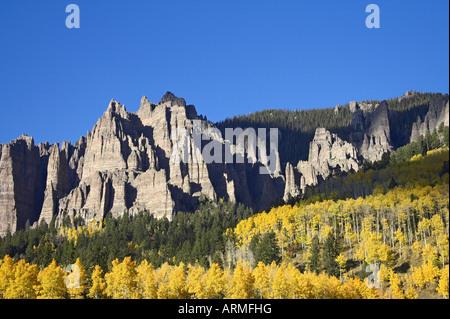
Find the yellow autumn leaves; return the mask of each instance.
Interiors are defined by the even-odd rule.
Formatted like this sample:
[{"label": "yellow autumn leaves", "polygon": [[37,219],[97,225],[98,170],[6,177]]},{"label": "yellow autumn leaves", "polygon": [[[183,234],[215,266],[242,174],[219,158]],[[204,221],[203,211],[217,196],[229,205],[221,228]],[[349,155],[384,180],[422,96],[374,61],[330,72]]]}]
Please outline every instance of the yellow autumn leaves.
[{"label": "yellow autumn leaves", "polygon": [[70,285],[71,274],[67,274],[54,260],[45,268],[39,271],[35,265],[30,265],[22,259],[15,263],[8,255],[0,263],[0,298],[11,299],[56,299],[67,298],[76,299],[83,298],[100,299],[104,298],[121,299],[212,299],[289,298],[303,299],[344,298],[378,298],[379,295],[375,289],[367,287],[365,283],[358,279],[351,279],[344,282],[323,273],[319,275],[310,272],[302,273],[291,264],[284,263],[280,265],[259,263],[253,270],[248,263],[238,262],[234,270],[227,269],[223,270],[214,262],[208,270],[198,264],[185,266],[182,262],[174,267],[166,263],[156,270],[145,260],[138,265],[128,257],[119,262],[116,258],[112,263],[111,271],[104,274],[100,266],[95,266],[89,279],[80,261],[76,261],[77,269],[76,285]]},{"label": "yellow autumn leaves", "polygon": [[[253,270],[249,264],[239,261],[233,271],[229,269],[222,270],[218,264],[213,263],[210,268],[206,269],[199,265],[185,265],[181,263],[175,267],[166,263],[156,270],[145,260],[138,265],[128,257],[121,262],[117,259],[112,262],[111,270],[105,274],[99,265],[95,266],[90,277],[86,275],[83,265],[77,260],[77,269],[76,285],[70,285],[71,273],[67,273],[54,260],[45,268],[39,271],[35,265],[31,265],[22,260],[15,262],[7,255],[0,263],[0,298],[9,299],[60,299],[64,298],[77,299],[87,298],[94,299],[229,299],[374,299],[382,298],[397,299],[414,299],[418,297],[418,291],[426,285],[438,280],[437,293],[447,299],[449,286],[448,282],[449,265],[441,270],[430,263],[414,269],[412,274],[406,281],[382,263],[378,275],[383,286],[389,283],[391,289],[376,289],[357,278],[349,278],[345,276],[342,280],[324,273],[317,274],[307,271],[302,273],[293,264],[284,262],[279,265],[274,263],[266,265],[260,261]],[[346,258],[341,255],[337,258],[341,267],[345,267]]]},{"label": "yellow autumn leaves", "polygon": [[[396,187],[388,192],[355,199],[318,201],[310,204],[300,203],[294,206],[286,205],[274,208],[269,211],[256,214],[241,222],[233,229],[229,229],[225,235],[234,240],[239,249],[247,249],[254,237],[260,237],[270,232],[274,233],[284,262],[307,262],[312,252],[312,238],[317,237],[322,244],[330,233],[343,243],[337,259],[340,271],[340,279],[345,278],[347,259],[370,265],[380,264],[390,270],[387,282],[390,291],[384,291],[388,298],[412,298],[435,282],[440,287],[432,290],[442,297],[448,298],[448,277],[449,251],[449,201],[448,184],[432,186],[410,185],[406,187]],[[407,263],[413,266],[404,274],[395,274],[390,267]]]}]

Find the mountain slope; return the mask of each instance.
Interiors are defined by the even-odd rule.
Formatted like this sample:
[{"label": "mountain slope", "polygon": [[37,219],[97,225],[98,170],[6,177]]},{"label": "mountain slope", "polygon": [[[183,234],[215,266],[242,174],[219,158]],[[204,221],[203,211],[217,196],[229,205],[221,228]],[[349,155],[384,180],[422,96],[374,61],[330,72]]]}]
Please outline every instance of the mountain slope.
[{"label": "mountain slope", "polygon": [[[340,172],[357,172],[364,163],[382,160],[383,153],[389,153],[425,132],[432,131],[443,125],[448,125],[449,95],[409,92],[400,98],[380,101],[351,102],[347,105],[326,109],[301,111],[269,110],[229,119],[215,125],[198,115],[193,105],[187,105],[185,100],[167,92],[158,103],[152,103],[144,95],[138,112],[131,113],[117,101],[111,100],[107,109],[88,134],[73,145],[67,142],[56,144],[41,143],[36,146],[32,138],[24,135],[10,143],[0,145],[0,236],[4,236],[8,229],[12,232],[38,222],[50,222],[54,217],[59,225],[66,217],[79,217],[87,221],[101,218],[110,213],[115,217],[127,212],[134,214],[148,209],[156,218],[166,217],[171,219],[177,211],[194,211],[201,198],[218,199],[240,203],[257,210],[264,209],[284,197],[297,196],[305,191],[306,187],[319,184],[330,176]],[[242,145],[234,146],[234,139],[239,140],[238,136],[227,138],[225,128],[279,128],[278,147],[269,161],[262,157],[264,142],[252,150],[249,137],[244,137]],[[226,161],[226,149],[231,151],[232,161]],[[270,149],[271,154],[273,145],[267,130]],[[269,170],[271,174],[261,174],[261,168]]]}]

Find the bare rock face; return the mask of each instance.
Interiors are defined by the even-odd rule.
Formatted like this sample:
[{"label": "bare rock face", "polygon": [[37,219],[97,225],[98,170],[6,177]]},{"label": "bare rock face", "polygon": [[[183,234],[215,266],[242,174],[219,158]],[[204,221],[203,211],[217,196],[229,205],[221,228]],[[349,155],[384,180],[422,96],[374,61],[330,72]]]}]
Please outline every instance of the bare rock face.
[{"label": "bare rock face", "polygon": [[40,149],[34,145],[33,137],[22,136],[8,144],[0,145],[0,236],[4,236],[9,228],[12,234],[18,229],[24,228],[27,223],[30,224],[38,220],[43,198],[44,186],[44,181],[43,177],[40,173],[41,168]]},{"label": "bare rock face", "polygon": [[393,148],[391,140],[389,118],[389,109],[386,101],[383,101],[368,118],[370,119],[370,125],[367,130],[363,134],[363,140],[359,147],[359,152],[363,158],[371,162],[381,160],[382,156],[385,152],[389,152],[393,151]]},{"label": "bare rock face", "polygon": [[295,170],[289,163],[286,167],[286,184],[284,198],[288,198],[289,195],[294,197],[305,190],[306,186],[317,185],[320,181],[329,177],[333,170],[338,169],[343,172],[358,171],[359,167],[358,160],[358,150],[350,143],[342,140],[336,135],[323,128],[316,129],[314,139],[310,144],[308,161],[299,161]]},{"label": "bare rock face", "polygon": [[[285,178],[279,172],[279,157],[277,153],[276,173],[260,174],[260,168],[266,165],[257,160],[255,154],[235,149],[235,156],[240,155],[245,160],[239,163],[211,162],[205,160],[203,153],[206,141],[196,139],[196,131],[209,132],[209,139],[224,149],[227,144],[212,124],[197,116],[194,105],[186,105],[185,100],[168,91],[157,104],[151,102],[144,96],[138,111],[134,113],[127,112],[126,107],[113,99],[103,114],[86,137],[81,137],[74,146],[67,142],[35,146],[31,137],[23,136],[11,143],[0,145],[0,236],[4,236],[8,228],[13,232],[24,227],[27,220],[32,224],[38,222],[50,222],[54,217],[58,225],[66,218],[80,217],[86,220],[99,219],[110,213],[116,217],[128,212],[134,214],[146,210],[158,218],[166,217],[170,220],[177,210],[194,210],[201,195],[214,200],[220,198],[243,203],[248,206],[259,209],[264,208],[283,195]],[[186,161],[174,160],[174,144],[180,142],[180,138],[188,144]],[[176,136],[179,130],[185,133],[180,137]]]},{"label": "bare rock face", "polygon": [[423,120],[419,117],[415,123],[413,123],[410,140],[412,142],[418,141],[418,140],[421,135],[425,135],[428,131],[432,132],[436,129],[437,130],[442,123],[446,126],[449,126],[449,102],[448,98],[441,97],[441,98],[431,101],[428,111]]},{"label": "bare rock face", "polygon": [[290,196],[295,197],[299,195],[300,195],[301,191],[300,187],[301,187],[300,175],[299,171],[295,170],[293,166],[288,162],[286,165],[285,174],[286,183],[285,184],[285,189],[283,198],[286,202],[288,200]]},{"label": "bare rock face", "polygon": [[353,113],[357,111],[359,109],[358,105],[356,101],[350,101],[349,104],[350,111]]},{"label": "bare rock face", "polygon": [[50,147],[49,152],[47,171],[47,175],[46,188],[44,194],[44,200],[39,219],[39,221],[44,221],[49,223],[57,212],[58,208],[58,199],[66,195],[70,190],[68,156],[68,143],[64,143],[61,151],[58,142]]},{"label": "bare rock face", "polygon": [[315,134],[314,139],[310,144],[309,157],[308,161],[314,168],[325,180],[331,173],[330,168],[335,168],[339,165],[341,170],[347,172],[351,170],[357,171],[358,169],[357,151],[353,145],[340,139],[336,134],[332,134],[324,128],[317,128]]}]

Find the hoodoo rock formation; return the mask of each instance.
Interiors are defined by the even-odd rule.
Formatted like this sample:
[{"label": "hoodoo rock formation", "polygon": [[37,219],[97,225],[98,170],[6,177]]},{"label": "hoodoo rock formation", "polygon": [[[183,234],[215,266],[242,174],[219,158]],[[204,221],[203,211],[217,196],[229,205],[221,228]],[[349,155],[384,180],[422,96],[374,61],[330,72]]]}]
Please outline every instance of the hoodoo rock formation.
[{"label": "hoodoo rock formation", "polygon": [[[24,227],[27,222],[31,224],[43,221],[48,223],[55,217],[58,224],[67,216],[71,218],[78,216],[86,220],[103,218],[108,212],[117,217],[125,212],[133,214],[147,209],[157,217],[171,218],[176,211],[194,209],[201,195],[214,200],[221,198],[238,202],[257,209],[264,208],[284,194],[284,177],[277,172],[273,174],[259,174],[259,167],[266,165],[253,159],[249,161],[247,152],[243,154],[244,163],[208,163],[203,160],[201,151],[194,141],[194,120],[201,124],[200,130],[213,129],[213,124],[198,117],[194,106],[186,104],[185,100],[167,92],[157,104],[148,101],[146,97],[142,98],[139,110],[134,113],[127,112],[126,107],[113,100],[89,133],[74,145],[67,143],[50,145],[46,143],[35,146],[32,138],[25,135],[7,144],[0,145],[0,236],[4,235],[8,228],[12,232]],[[171,153],[175,142],[171,133],[178,129],[188,131],[189,149],[187,162],[172,160]],[[217,140],[224,146],[227,141]]]}]

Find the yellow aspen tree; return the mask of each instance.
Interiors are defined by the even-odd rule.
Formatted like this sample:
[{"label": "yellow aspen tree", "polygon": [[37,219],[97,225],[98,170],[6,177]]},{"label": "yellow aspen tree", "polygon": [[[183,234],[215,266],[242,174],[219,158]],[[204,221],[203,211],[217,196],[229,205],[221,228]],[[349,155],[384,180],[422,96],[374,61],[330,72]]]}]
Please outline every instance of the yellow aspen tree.
[{"label": "yellow aspen tree", "polygon": [[414,241],[411,246],[410,245],[411,251],[413,256],[418,258],[422,256],[422,246],[419,241]]},{"label": "yellow aspen tree", "polygon": [[4,294],[6,291],[9,285],[11,280],[13,279],[14,261],[9,255],[5,255],[3,259],[4,260],[0,260],[0,298],[4,298]]},{"label": "yellow aspen tree", "polygon": [[208,298],[206,291],[206,280],[203,280],[206,270],[197,263],[194,265],[188,265],[187,280],[186,278],[187,284],[187,289],[189,294],[192,299],[204,299]]},{"label": "yellow aspen tree", "polygon": [[125,257],[121,264],[117,259],[113,260],[112,264],[112,268],[110,273],[105,274],[105,279],[107,286],[105,291],[108,296],[114,299],[130,299],[137,298],[137,279],[136,262],[131,261],[131,257]]},{"label": "yellow aspen tree", "polygon": [[205,286],[205,292],[208,299],[216,299],[223,298],[225,286],[224,274],[220,267],[217,263],[212,263],[210,267],[204,276]]},{"label": "yellow aspen tree", "polygon": [[443,232],[437,236],[437,241],[436,243],[439,248],[440,258],[440,264],[441,262],[443,269],[449,262],[449,239],[445,232]]},{"label": "yellow aspen tree", "polygon": [[347,263],[347,258],[341,253],[340,253],[335,260],[338,263],[340,271],[340,279],[342,282],[342,275],[345,271]]},{"label": "yellow aspen tree", "polygon": [[157,298],[160,299],[168,299],[169,297],[169,278],[171,270],[171,266],[166,262],[156,271],[157,293]]},{"label": "yellow aspen tree", "polygon": [[289,277],[292,282],[292,298],[297,299],[307,299],[308,297],[309,290],[311,286],[307,278],[304,274],[300,273],[300,271],[294,267],[291,267],[291,272],[289,275]]},{"label": "yellow aspen tree", "polygon": [[406,243],[406,237],[403,233],[399,227],[394,233],[394,240],[398,243],[399,249],[399,257],[402,258],[402,252]]},{"label": "yellow aspen tree", "polygon": [[94,299],[104,299],[106,296],[105,291],[106,287],[106,283],[103,277],[103,271],[99,265],[95,265],[91,276],[92,284],[89,290],[88,297]]},{"label": "yellow aspen tree", "polygon": [[383,290],[383,286],[385,282],[389,282],[390,278],[390,274],[394,271],[384,264],[381,264],[378,273],[378,278],[381,285],[381,290]]},{"label": "yellow aspen tree", "polygon": [[226,268],[223,273],[224,275],[224,298],[227,299],[231,299],[233,284],[233,275],[232,271],[228,268]]},{"label": "yellow aspen tree", "polygon": [[394,255],[390,246],[384,243],[379,243],[377,252],[379,261],[388,265],[392,265],[392,264],[394,261]]},{"label": "yellow aspen tree", "polygon": [[87,278],[84,267],[78,257],[75,264],[71,267],[72,271],[66,278],[66,286],[68,287],[68,291],[70,299],[84,299],[87,287]]},{"label": "yellow aspen tree", "polygon": [[288,280],[286,276],[285,271],[286,267],[283,263],[277,270],[271,286],[272,294],[272,298],[275,299],[287,299],[289,295],[290,289],[289,281]]},{"label": "yellow aspen tree", "polygon": [[14,266],[13,274],[13,278],[9,282],[9,284],[4,294],[4,298],[9,299],[36,299],[36,293],[35,288],[38,283],[37,278],[39,271],[36,265],[31,265],[25,262],[25,260],[21,259]]},{"label": "yellow aspen tree", "polygon": [[181,262],[178,266],[173,267],[173,268],[169,275],[169,282],[168,289],[169,287],[169,292],[168,299],[186,299],[188,295],[186,284],[186,273],[184,269],[185,267],[184,263]]},{"label": "yellow aspen tree", "polygon": [[413,283],[417,288],[422,289],[423,289],[426,284],[426,282],[422,267],[412,267],[411,274],[411,279]]},{"label": "yellow aspen tree", "polygon": [[270,284],[269,279],[268,270],[266,266],[263,262],[259,262],[257,266],[253,271],[253,273],[255,281],[254,283],[256,292],[256,296],[262,299],[265,298],[269,298],[270,288]]},{"label": "yellow aspen tree", "polygon": [[342,297],[341,290],[341,281],[337,278],[333,276],[329,276],[324,274],[325,278],[324,277],[325,295],[325,299],[339,299]]},{"label": "yellow aspen tree", "polygon": [[244,266],[241,261],[238,261],[234,270],[232,278],[232,284],[230,288],[230,299],[249,299],[253,297],[254,293],[254,278],[251,270],[247,267],[244,268]]},{"label": "yellow aspen tree", "polygon": [[422,252],[422,256],[423,264],[430,262],[435,263],[433,262],[438,261],[437,254],[438,254],[437,249],[437,247],[430,245],[426,245],[428,246],[423,247]]},{"label": "yellow aspen tree", "polygon": [[146,299],[157,299],[157,285],[156,281],[155,272],[153,265],[148,263],[147,260],[143,260],[136,269],[137,271],[138,293],[141,298]]},{"label": "yellow aspen tree", "polygon": [[53,259],[51,263],[38,274],[38,283],[39,281],[38,290],[38,299],[63,299],[67,297],[67,288],[65,282],[65,271],[61,267],[57,265],[56,261]]},{"label": "yellow aspen tree", "polygon": [[287,263],[285,266],[284,272],[288,282],[289,287],[289,291],[287,297],[287,298],[291,299],[295,299],[304,298],[305,294],[304,289],[305,289],[304,285],[304,281],[301,280],[299,270],[291,263]]},{"label": "yellow aspen tree", "polygon": [[447,266],[440,270],[440,277],[437,289],[436,289],[440,296],[441,294],[442,298],[447,299],[449,298],[449,265],[447,265]]},{"label": "yellow aspen tree", "polygon": [[393,272],[391,272],[390,277],[390,287],[391,291],[392,299],[405,299],[405,296],[402,289],[401,288],[401,281],[399,276]]},{"label": "yellow aspen tree", "polygon": [[425,265],[422,265],[422,270],[424,278],[425,284],[427,285],[435,281],[435,280],[439,275],[439,268],[436,266],[434,266],[432,261],[430,260],[428,260]]},{"label": "yellow aspen tree", "polygon": [[409,285],[405,292],[405,295],[406,299],[418,299],[418,294],[415,288],[411,285]]},{"label": "yellow aspen tree", "polygon": [[347,299],[378,299],[379,295],[375,288],[369,288],[363,281],[358,278],[353,278],[347,280],[341,287],[341,294],[342,298]]},{"label": "yellow aspen tree", "polygon": [[325,288],[323,280],[324,280],[324,273],[318,274],[314,273],[310,273],[310,276],[311,290],[309,298],[314,299],[323,299],[325,295]]}]

